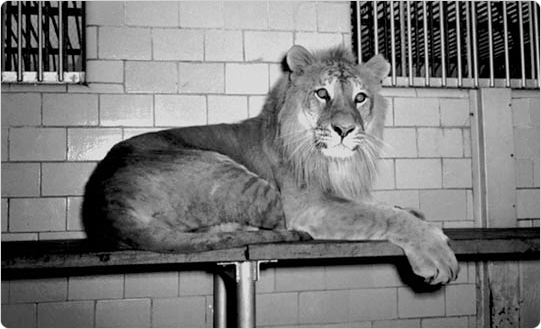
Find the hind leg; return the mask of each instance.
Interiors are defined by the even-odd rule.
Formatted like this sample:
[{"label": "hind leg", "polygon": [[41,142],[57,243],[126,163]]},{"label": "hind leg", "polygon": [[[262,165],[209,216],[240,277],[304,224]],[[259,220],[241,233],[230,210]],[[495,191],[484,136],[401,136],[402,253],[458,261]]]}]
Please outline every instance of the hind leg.
[{"label": "hind leg", "polygon": [[[93,232],[107,232],[113,239],[135,248],[159,251],[179,251],[189,246],[190,238],[194,238],[193,243],[199,242],[199,249],[220,245],[217,240],[232,240],[232,234],[219,234],[225,231],[252,229],[277,230],[285,230],[285,222],[279,192],[275,187],[226,156],[214,152],[195,150],[159,151],[131,152],[120,156],[112,153],[100,164],[88,183],[85,198],[85,225]],[[273,236],[274,241],[280,241],[279,235],[267,233],[260,236]],[[205,234],[213,243],[205,243]]]}]

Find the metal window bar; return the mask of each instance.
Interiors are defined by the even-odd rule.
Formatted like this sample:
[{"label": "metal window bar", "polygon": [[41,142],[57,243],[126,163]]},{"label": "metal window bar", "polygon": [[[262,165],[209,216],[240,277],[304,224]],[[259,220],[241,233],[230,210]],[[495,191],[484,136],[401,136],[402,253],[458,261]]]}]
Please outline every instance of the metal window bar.
[{"label": "metal window bar", "polygon": [[2,83],[83,83],[85,75],[85,3],[81,1],[9,1],[2,4],[2,52],[1,56],[2,74]]},{"label": "metal window bar", "polygon": [[539,26],[540,6],[535,2],[513,1],[430,1],[421,3],[417,1],[354,1],[352,5],[354,10],[352,17],[354,29],[353,47],[357,52],[359,61],[365,62],[376,53],[380,53],[390,60],[392,69],[391,75],[382,82],[388,86],[466,88],[489,87],[539,88],[539,77],[540,71]]}]

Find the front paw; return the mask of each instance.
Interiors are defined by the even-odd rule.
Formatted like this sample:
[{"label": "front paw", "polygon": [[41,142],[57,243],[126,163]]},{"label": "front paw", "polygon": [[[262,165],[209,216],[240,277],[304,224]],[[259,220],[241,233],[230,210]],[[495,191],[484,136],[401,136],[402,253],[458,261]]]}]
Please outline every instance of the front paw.
[{"label": "front paw", "polygon": [[435,285],[440,284],[445,284],[456,279],[459,272],[459,266],[456,258],[448,243],[448,239],[440,228],[428,223],[422,223],[424,224],[417,236],[418,241],[410,241],[404,249],[414,273],[424,278],[426,283]]}]

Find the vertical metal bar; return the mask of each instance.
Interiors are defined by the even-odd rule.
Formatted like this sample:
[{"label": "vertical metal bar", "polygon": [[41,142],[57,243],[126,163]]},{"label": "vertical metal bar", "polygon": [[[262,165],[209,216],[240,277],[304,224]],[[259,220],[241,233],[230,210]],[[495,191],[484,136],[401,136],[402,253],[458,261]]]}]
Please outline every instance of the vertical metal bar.
[{"label": "vertical metal bar", "polygon": [[401,75],[405,77],[406,67],[406,48],[405,44],[406,42],[405,33],[404,10],[404,2],[400,0],[399,4],[399,8],[400,30],[400,45],[401,53],[400,51],[401,57]]},{"label": "vertical metal bar", "polygon": [[392,86],[396,86],[397,82],[396,65],[396,56],[395,43],[396,45],[395,36],[395,28],[394,1],[392,0],[390,2],[391,12],[390,19],[391,19],[390,23],[391,35],[391,55],[392,77]]},{"label": "vertical metal bar", "polygon": [[22,46],[22,2],[18,2],[17,5],[17,81],[22,81],[23,77],[23,69]]},{"label": "vertical metal bar", "polygon": [[522,42],[524,39],[523,17],[522,8],[522,2],[518,1],[517,4],[517,8],[519,16],[519,40],[522,40],[519,43],[520,47],[521,69],[521,87],[525,87],[526,83],[525,55],[524,42]]},{"label": "vertical metal bar", "polygon": [[407,26],[408,32],[407,30],[408,42],[408,70],[409,86],[413,86],[413,76],[412,49],[412,45],[411,24],[411,10],[410,1],[406,1],[407,9]]},{"label": "vertical metal bar", "polygon": [[428,27],[427,12],[426,1],[422,2],[423,24],[423,37],[424,43],[425,75],[425,86],[429,86],[430,84],[430,73],[428,45]]},{"label": "vertical metal bar", "polygon": [[214,311],[213,317],[214,321],[214,328],[225,328],[227,325],[227,293],[224,280],[222,276],[218,273],[214,273]]},{"label": "vertical metal bar", "polygon": [[455,9],[456,29],[457,51],[457,73],[458,87],[462,87],[462,54],[461,35],[462,35],[460,19],[460,3],[459,1],[455,1]]},{"label": "vertical metal bar", "polygon": [[445,87],[446,85],[446,81],[447,77],[445,64],[446,60],[445,47],[445,30],[443,12],[443,1],[439,1],[440,17],[440,28],[441,58],[441,72],[442,86]]},{"label": "vertical metal bar", "polygon": [[58,28],[59,26],[58,47],[58,57],[59,55],[58,64],[58,77],[59,81],[63,81],[64,71],[64,35],[63,6],[64,2],[60,1],[58,3],[58,13],[59,21]]},{"label": "vertical metal bar", "polygon": [[41,1],[37,1],[38,11],[38,73],[37,78],[39,82],[43,81],[43,31],[42,10],[42,5],[43,5]]},{"label": "vertical metal bar", "polygon": [[536,76],[537,83],[537,87],[541,86],[540,85],[539,81],[541,77],[540,59],[539,38],[539,26],[538,15],[538,11],[535,7],[537,6],[534,6],[534,23],[535,43],[536,57],[537,77]]},{"label": "vertical metal bar", "polygon": [[490,74],[489,78],[490,82],[490,87],[494,87],[494,53],[493,40],[492,19],[492,10],[491,1],[487,1],[487,8],[488,30],[489,52],[489,70]]},{"label": "vertical metal bar", "polygon": [[467,49],[466,53],[468,78],[473,78],[472,69],[472,45],[471,38],[472,34],[471,31],[470,16],[470,12],[469,8],[470,8],[467,3],[465,3],[465,7],[466,13],[465,11],[466,31],[466,44]]},{"label": "vertical metal bar", "polygon": [[529,1],[528,3],[529,33],[529,41],[530,57],[531,79],[535,79],[535,56],[534,47],[533,26],[533,1]]},{"label": "vertical metal bar", "polygon": [[471,10],[472,20],[471,24],[472,32],[472,37],[473,59],[473,69],[474,83],[474,87],[478,87],[479,85],[478,59],[477,46],[477,36],[476,23],[477,25],[476,19],[477,15],[476,10],[476,3],[477,2],[474,1],[470,2],[471,6]]},{"label": "vertical metal bar", "polygon": [[[362,34],[361,13],[361,1],[356,1],[356,9],[357,26],[358,30],[357,37],[358,63],[361,64],[362,62]],[[84,25],[83,28],[85,27]]]},{"label": "vertical metal bar", "polygon": [[8,45],[6,35],[6,25],[5,23],[7,19],[6,17],[8,4],[6,2],[6,5],[2,6],[1,7],[1,26],[2,36],[1,43],[2,41],[1,50],[1,71],[7,71],[6,66],[5,52],[5,48]]},{"label": "vertical metal bar", "polygon": [[374,44],[375,54],[378,54],[379,52],[379,41],[378,36],[379,32],[378,23],[378,1],[373,1],[373,14],[374,20],[373,18],[374,30]]},{"label": "vertical metal bar", "polygon": [[237,266],[238,279],[237,286],[237,308],[238,322],[237,324],[239,328],[251,328],[255,327],[255,275],[255,267],[257,266],[256,262],[245,261],[239,263]]},{"label": "vertical metal bar", "polygon": [[509,54],[508,37],[509,39],[508,32],[507,11],[506,1],[502,1],[503,26],[504,30],[504,49],[505,71],[505,85],[506,87],[510,87],[510,71]]}]

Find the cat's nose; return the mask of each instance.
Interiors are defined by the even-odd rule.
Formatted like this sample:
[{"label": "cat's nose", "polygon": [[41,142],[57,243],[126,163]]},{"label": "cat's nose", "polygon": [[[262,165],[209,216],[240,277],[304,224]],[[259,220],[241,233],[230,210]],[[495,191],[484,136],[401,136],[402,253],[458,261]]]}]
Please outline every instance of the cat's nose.
[{"label": "cat's nose", "polygon": [[333,123],[332,128],[341,138],[344,138],[355,129],[355,125],[351,124],[334,124]]}]

